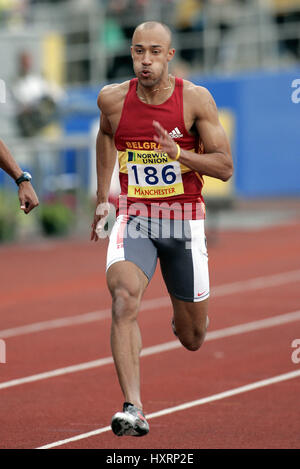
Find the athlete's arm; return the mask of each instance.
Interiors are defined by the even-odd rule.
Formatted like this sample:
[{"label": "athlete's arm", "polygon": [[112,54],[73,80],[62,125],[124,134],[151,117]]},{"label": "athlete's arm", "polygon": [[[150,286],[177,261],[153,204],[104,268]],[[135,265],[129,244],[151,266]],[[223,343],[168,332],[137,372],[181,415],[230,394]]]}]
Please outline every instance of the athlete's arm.
[{"label": "athlete's arm", "polygon": [[96,141],[96,158],[97,180],[97,205],[92,226],[91,240],[97,241],[98,237],[95,230],[99,221],[107,214],[109,209],[108,202],[111,180],[116,160],[116,149],[114,143],[114,137],[110,122],[104,111],[108,110],[109,100],[106,92],[104,98],[100,91],[98,99],[98,105],[101,112],[100,121],[100,125]]},{"label": "athlete's arm", "polygon": [[111,130],[109,122],[106,116],[102,112],[100,120],[100,127],[97,135],[96,144],[96,158],[97,180],[97,203],[103,203],[108,201],[111,180],[116,160],[116,149],[114,143],[114,139]]},{"label": "athlete's arm", "polygon": [[[20,208],[27,214],[35,207],[40,204],[39,203],[37,196],[30,182],[25,180],[24,182],[20,183],[18,193],[20,204]],[[2,140],[0,140],[0,168],[4,170],[8,174],[15,180],[21,176],[23,172],[19,166]]]},{"label": "athlete's arm", "polygon": [[[218,117],[217,107],[210,93],[205,88],[193,86],[189,93],[189,101],[185,104],[193,107],[194,111],[194,121],[198,132],[204,145],[204,153],[200,154],[182,149],[180,149],[180,156],[179,161],[186,166],[198,172],[203,175],[207,175],[221,180],[226,181],[232,176],[233,170],[233,164],[229,141],[221,124]],[[175,159],[177,155],[178,147],[166,131],[161,127],[159,123],[155,122],[153,124],[158,136],[154,136],[156,143],[160,143],[162,149],[167,152],[171,158]]]},{"label": "athlete's arm", "polygon": [[10,152],[2,140],[0,140],[0,168],[2,169],[8,174],[15,180],[22,175],[22,170],[14,159]]}]

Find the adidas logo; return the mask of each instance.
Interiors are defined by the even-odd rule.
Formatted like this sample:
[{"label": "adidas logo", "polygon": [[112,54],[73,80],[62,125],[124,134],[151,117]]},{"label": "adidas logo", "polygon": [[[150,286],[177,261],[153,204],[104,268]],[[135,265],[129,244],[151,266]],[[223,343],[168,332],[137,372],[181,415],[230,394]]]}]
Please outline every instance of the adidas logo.
[{"label": "adidas logo", "polygon": [[183,137],[183,135],[178,128],[177,126],[176,128],[172,130],[169,134],[171,137],[172,138],[174,139]]}]

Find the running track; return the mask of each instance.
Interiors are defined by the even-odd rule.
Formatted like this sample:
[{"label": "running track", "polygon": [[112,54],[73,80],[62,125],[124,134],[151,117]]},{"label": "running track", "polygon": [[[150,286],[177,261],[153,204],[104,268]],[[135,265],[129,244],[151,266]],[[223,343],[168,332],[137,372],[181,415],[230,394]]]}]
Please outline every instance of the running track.
[{"label": "running track", "polygon": [[210,305],[210,325],[205,344],[198,352],[189,352],[180,347],[171,331],[170,322],[173,313],[158,269],[144,296],[140,320],[143,339],[142,376],[142,395],[146,413],[149,417],[150,433],[146,438],[116,438],[109,429],[111,416],[121,408],[122,399],[111,358],[109,339],[110,321],[110,298],[106,288],[104,271],[106,245],[84,241],[54,241],[25,246],[0,247],[1,269],[0,336],[6,343],[6,364],[0,364],[0,448],[148,448],[152,449],[215,448],[300,448],[299,398],[300,392],[300,363],[293,363],[291,357],[294,350],[291,346],[294,339],[300,339],[300,221],[294,220],[288,224],[265,229],[221,232],[218,243],[209,247],[212,294]]}]

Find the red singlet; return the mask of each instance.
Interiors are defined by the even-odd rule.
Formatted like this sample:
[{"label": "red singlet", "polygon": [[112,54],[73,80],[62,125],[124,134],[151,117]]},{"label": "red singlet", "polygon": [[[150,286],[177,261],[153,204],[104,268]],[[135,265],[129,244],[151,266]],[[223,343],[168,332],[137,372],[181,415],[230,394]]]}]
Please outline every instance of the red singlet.
[{"label": "red singlet", "polygon": [[118,152],[121,193],[119,199],[119,213],[136,214],[152,217],[166,217],[183,219],[205,219],[205,205],[201,194],[203,183],[203,179],[198,173],[170,158],[167,153],[158,153],[158,144],[152,139],[155,132],[152,121],[157,120],[181,148],[199,153],[204,150],[198,136],[192,135],[185,128],[183,112],[183,80],[175,77],[175,87],[171,96],[163,103],[159,105],[144,104],[138,97],[136,92],[138,80],[135,78],[130,81],[129,89],[125,99],[119,124],[115,136],[115,144]]}]

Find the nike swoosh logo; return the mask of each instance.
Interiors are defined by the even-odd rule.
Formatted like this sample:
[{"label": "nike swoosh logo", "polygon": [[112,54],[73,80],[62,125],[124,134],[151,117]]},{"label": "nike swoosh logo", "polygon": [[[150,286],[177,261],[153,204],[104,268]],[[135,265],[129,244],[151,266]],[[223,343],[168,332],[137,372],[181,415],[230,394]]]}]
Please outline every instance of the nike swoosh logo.
[{"label": "nike swoosh logo", "polygon": [[204,293],[206,293],[204,290],[202,293],[198,293],[198,297],[203,296]]}]

